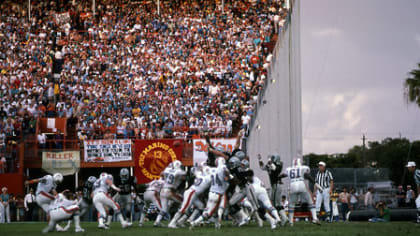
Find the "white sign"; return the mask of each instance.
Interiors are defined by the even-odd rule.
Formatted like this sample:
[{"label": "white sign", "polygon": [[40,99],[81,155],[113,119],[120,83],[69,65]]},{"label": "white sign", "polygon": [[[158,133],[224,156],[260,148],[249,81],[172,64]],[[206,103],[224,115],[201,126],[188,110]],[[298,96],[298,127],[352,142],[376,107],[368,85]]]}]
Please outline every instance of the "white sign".
[{"label": "white sign", "polygon": [[[206,141],[204,140],[206,139],[194,139],[193,142],[193,146],[194,150],[193,153],[194,165],[199,164],[207,160],[207,150],[208,146]],[[227,151],[232,152],[236,143],[236,138],[231,138],[229,139],[210,139],[211,143],[214,148],[219,147],[223,147],[225,151]]]},{"label": "white sign", "polygon": [[131,144],[131,140],[127,139],[122,139],[120,140],[88,140],[84,141],[84,158],[85,162],[110,162],[131,161],[132,159]]},{"label": "white sign", "polygon": [[53,118],[48,118],[47,121],[47,128],[50,129],[54,129],[55,127],[55,119]]},{"label": "white sign", "polygon": [[78,171],[80,167],[80,151],[64,151],[62,152],[42,152],[42,168],[47,172],[53,174],[59,172],[64,176],[68,175],[72,175]]}]

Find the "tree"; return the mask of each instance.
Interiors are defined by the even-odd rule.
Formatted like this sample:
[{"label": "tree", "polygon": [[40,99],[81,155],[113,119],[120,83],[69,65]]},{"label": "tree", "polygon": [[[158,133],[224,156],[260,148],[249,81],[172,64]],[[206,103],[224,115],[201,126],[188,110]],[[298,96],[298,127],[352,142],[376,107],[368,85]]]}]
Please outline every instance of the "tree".
[{"label": "tree", "polygon": [[[378,168],[385,168],[389,170],[389,178],[397,185],[401,184],[405,186],[409,184],[414,185],[413,175],[407,172],[405,166],[408,161],[414,161],[420,165],[420,141],[414,141],[411,143],[407,138],[386,138],[381,141],[375,141],[369,142],[365,151],[366,159],[368,165],[373,171]],[[328,168],[362,168],[363,166],[362,162],[363,150],[362,146],[354,146],[346,153],[330,155],[326,154],[307,154],[304,158],[311,168],[317,168],[318,161],[324,161],[327,165]]]},{"label": "tree", "polygon": [[404,86],[404,95],[407,100],[407,102],[417,104],[420,108],[420,62],[417,69],[414,69],[410,72],[409,73],[410,77],[405,79]]}]

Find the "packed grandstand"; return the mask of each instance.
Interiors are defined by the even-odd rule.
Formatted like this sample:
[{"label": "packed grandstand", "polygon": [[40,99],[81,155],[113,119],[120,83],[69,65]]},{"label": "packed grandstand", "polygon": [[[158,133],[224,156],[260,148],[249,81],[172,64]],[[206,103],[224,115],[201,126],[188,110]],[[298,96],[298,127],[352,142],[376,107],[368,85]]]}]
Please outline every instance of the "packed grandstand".
[{"label": "packed grandstand", "polygon": [[35,133],[37,119],[43,117],[62,117],[75,120],[78,139],[129,138],[145,139],[190,136],[204,131],[216,136],[229,137],[241,128],[246,128],[252,118],[257,97],[266,82],[267,71],[273,58],[272,48],[286,20],[288,12],[283,0],[271,1],[215,1],[211,0],[161,1],[159,9],[154,1],[96,0],[94,13],[91,1],[40,1],[32,0],[29,12],[28,1],[2,1],[0,27],[0,131],[2,144],[6,144],[11,140],[17,141],[26,135]]}]

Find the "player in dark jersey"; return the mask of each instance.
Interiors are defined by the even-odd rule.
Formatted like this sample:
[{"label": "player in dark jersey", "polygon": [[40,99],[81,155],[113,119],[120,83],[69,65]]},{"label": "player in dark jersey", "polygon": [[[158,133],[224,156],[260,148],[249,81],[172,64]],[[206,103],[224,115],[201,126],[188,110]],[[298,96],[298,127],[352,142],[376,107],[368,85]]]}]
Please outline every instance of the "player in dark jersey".
[{"label": "player in dark jersey", "polygon": [[130,176],[129,171],[127,168],[121,168],[119,178],[116,180],[115,185],[121,190],[118,194],[114,195],[114,200],[120,205],[121,209],[127,218],[125,219],[130,219],[131,217],[131,206],[132,198],[131,193],[133,188],[135,192],[137,195],[136,190],[137,180],[135,176]]},{"label": "player in dark jersey", "polygon": [[232,151],[232,152],[227,151],[222,148],[223,147],[214,147],[211,143],[210,139],[207,135],[205,138],[208,145],[208,152],[207,165],[211,167],[215,167],[216,166],[215,161],[217,157],[223,157],[227,161],[231,158],[235,156],[239,158],[241,161],[246,158],[246,156],[244,152],[239,148],[240,146],[240,142],[244,132],[244,130],[241,130],[238,134],[238,136],[234,147]]},{"label": "player in dark jersey", "polygon": [[281,160],[280,155],[269,155],[268,158],[268,162],[264,165],[263,161],[261,159],[261,155],[258,155],[259,165],[262,170],[267,171],[269,178],[271,186],[272,191],[271,194],[271,198],[272,202],[277,209],[281,210],[283,207],[281,203],[281,188],[282,180],[281,176],[283,165],[283,164]]},{"label": "player in dark jersey", "polygon": [[81,216],[83,216],[92,206],[92,199],[91,195],[93,186],[97,178],[93,176],[90,176],[84,184],[85,185],[81,186],[77,189],[79,198],[81,198],[80,205],[81,210],[80,215]]},{"label": "player in dark jersey", "polygon": [[[233,177],[230,182],[229,187],[227,191],[227,196],[229,199],[229,214],[235,219],[239,226],[241,226],[248,223],[250,219],[241,208],[240,204],[242,200],[246,197],[246,191],[247,177],[250,173],[248,168],[244,168],[240,159],[236,156],[234,156],[229,159],[228,166],[230,172]],[[243,162],[248,162],[245,158]]]},{"label": "player in dark jersey", "polygon": [[264,166],[264,164],[261,159],[261,155],[258,155],[259,165],[261,169],[267,171],[269,178],[271,186],[271,199],[272,203],[277,210],[282,219],[286,219],[286,214],[281,199],[281,189],[282,179],[286,176],[282,175],[283,163],[281,159],[280,155],[276,154],[274,155],[269,155],[268,157],[268,161]]}]

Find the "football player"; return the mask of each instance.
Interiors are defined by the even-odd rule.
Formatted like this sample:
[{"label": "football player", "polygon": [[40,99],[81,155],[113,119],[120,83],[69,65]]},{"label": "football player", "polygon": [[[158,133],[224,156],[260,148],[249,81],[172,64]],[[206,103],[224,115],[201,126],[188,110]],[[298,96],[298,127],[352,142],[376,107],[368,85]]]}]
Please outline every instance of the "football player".
[{"label": "football player", "polygon": [[102,173],[99,179],[95,182],[94,186],[93,195],[93,203],[99,214],[99,221],[98,228],[105,229],[110,229],[104,222],[106,219],[107,214],[105,208],[108,207],[112,209],[121,223],[122,227],[125,228],[131,226],[131,223],[126,222],[123,217],[120,211],[120,206],[110,197],[108,193],[111,188],[118,192],[122,191],[114,185],[112,175],[104,173]]},{"label": "football player", "polygon": [[182,182],[186,179],[186,172],[182,170],[182,163],[178,160],[173,162],[172,167],[168,166],[164,171],[164,180],[165,182],[162,189],[160,193],[162,208],[160,213],[155,221],[154,226],[161,226],[161,221],[163,216],[167,215],[170,207],[170,202],[181,203],[182,201],[182,196],[177,193],[176,191],[180,186]]}]

